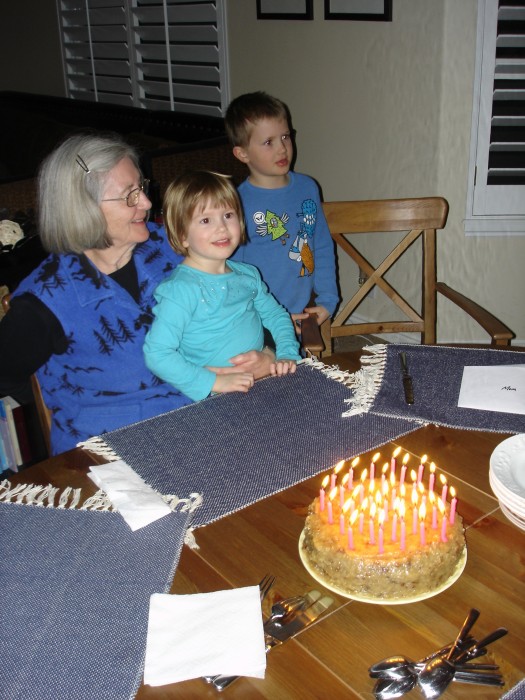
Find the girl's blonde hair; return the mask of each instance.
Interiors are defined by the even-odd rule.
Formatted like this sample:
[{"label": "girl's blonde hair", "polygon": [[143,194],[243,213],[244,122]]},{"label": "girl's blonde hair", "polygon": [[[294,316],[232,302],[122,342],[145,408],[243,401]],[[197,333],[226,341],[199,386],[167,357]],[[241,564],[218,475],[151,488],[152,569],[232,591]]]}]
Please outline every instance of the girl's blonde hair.
[{"label": "girl's blonde hair", "polygon": [[194,213],[198,208],[205,209],[208,203],[213,207],[225,207],[233,209],[238,217],[241,230],[241,243],[245,242],[246,234],[243,210],[237,191],[229,176],[209,171],[197,171],[184,174],[169,185],[164,196],[163,206],[164,218],[168,239],[175,252],[186,256],[189,250],[183,244],[186,237],[186,233]]}]

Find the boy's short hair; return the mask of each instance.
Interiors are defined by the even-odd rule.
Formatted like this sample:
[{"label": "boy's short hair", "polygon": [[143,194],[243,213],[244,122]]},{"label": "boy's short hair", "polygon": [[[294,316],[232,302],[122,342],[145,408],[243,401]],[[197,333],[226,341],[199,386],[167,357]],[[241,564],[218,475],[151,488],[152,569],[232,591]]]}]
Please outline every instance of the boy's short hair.
[{"label": "boy's short hair", "polygon": [[195,171],[183,174],[169,185],[164,196],[163,204],[164,220],[168,239],[174,251],[185,256],[188,254],[188,249],[183,244],[186,236],[186,232],[197,207],[205,208],[210,202],[213,207],[231,207],[238,216],[241,230],[241,238],[240,243],[244,243],[246,239],[246,234],[243,210],[237,191],[229,176],[208,171]]},{"label": "boy's short hair", "polygon": [[230,103],[225,116],[225,126],[228,137],[233,146],[248,147],[252,129],[256,122],[262,119],[269,118],[285,119],[290,125],[290,114],[286,105],[280,100],[262,91],[247,93],[236,98]]}]

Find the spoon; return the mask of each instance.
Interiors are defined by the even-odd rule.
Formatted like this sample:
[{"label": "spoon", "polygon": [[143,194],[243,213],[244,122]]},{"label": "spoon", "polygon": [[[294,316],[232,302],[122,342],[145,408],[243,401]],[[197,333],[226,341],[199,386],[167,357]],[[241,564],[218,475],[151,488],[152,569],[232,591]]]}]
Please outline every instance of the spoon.
[{"label": "spoon", "polygon": [[480,613],[478,609],[471,609],[464,621],[455,640],[446,656],[437,656],[426,663],[418,674],[417,680],[418,684],[427,700],[439,697],[450,683],[453,680],[456,670],[451,660],[457,647],[460,646],[463,639],[468,633],[478,618]]},{"label": "spoon", "polygon": [[391,700],[395,698],[398,698],[412,690],[416,684],[416,677],[410,673],[409,675],[403,678],[396,679],[382,678],[377,681],[374,687],[374,695],[377,700]]}]

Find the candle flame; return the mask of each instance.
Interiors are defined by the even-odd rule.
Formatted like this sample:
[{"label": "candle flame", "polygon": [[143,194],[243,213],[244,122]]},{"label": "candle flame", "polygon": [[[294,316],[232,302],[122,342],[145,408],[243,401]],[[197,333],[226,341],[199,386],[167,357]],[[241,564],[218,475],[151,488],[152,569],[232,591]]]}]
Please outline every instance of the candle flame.
[{"label": "candle flame", "polygon": [[392,455],[395,459],[401,450],[402,449],[401,446],[398,446],[394,451]]},{"label": "candle flame", "polygon": [[434,462],[431,462],[430,466],[430,470],[433,474],[435,472],[436,468],[436,466]]},{"label": "candle flame", "polygon": [[370,506],[369,513],[370,511],[370,518],[373,519],[375,518],[377,508],[376,507],[376,503],[374,502],[372,502]]},{"label": "candle flame", "polygon": [[417,472],[413,469],[412,468],[410,475],[411,473],[411,478],[414,483],[417,479]]},{"label": "candle flame", "polygon": [[361,487],[361,485],[356,485],[358,486],[355,486],[352,492],[352,498],[357,498],[357,497],[359,494]]},{"label": "candle flame", "polygon": [[425,488],[422,482],[419,482],[418,487],[417,487],[421,494],[423,494],[425,492]]},{"label": "candle flame", "polygon": [[383,499],[382,500],[382,495],[380,491],[378,489],[375,493],[375,501],[379,507],[379,505],[380,505]]},{"label": "candle flame", "polygon": [[334,487],[329,493],[329,499],[332,500],[336,497],[338,492],[338,488],[336,487]]},{"label": "candle flame", "polygon": [[372,458],[372,463],[375,463],[380,457],[380,452],[376,452]]},{"label": "candle flame", "polygon": [[356,521],[359,514],[359,512],[356,508],[351,514],[349,518],[349,524],[352,526]]},{"label": "candle flame", "polygon": [[444,474],[440,474],[440,480],[443,485],[447,483],[447,480]]},{"label": "candle flame", "polygon": [[405,504],[404,500],[401,500],[399,504],[399,514],[402,519],[404,519],[405,513]]},{"label": "candle flame", "polygon": [[451,498],[454,498],[456,494],[455,488],[454,487],[450,487],[450,492]]},{"label": "candle flame", "polygon": [[437,502],[439,510],[441,514],[444,514],[445,510],[445,506],[441,498],[439,497],[438,496]]},{"label": "candle flame", "polygon": [[340,472],[343,467],[345,463],[345,460],[342,460],[336,464],[333,470],[334,473],[337,474]]},{"label": "candle flame", "polygon": [[354,458],[351,463],[351,467],[354,468],[359,462],[359,456],[358,456]]},{"label": "candle flame", "polygon": [[435,491],[430,491],[428,495],[429,501],[433,504],[436,500],[436,496],[434,492]]},{"label": "candle flame", "polygon": [[409,452],[408,454],[407,452],[404,456],[402,461],[403,465],[406,465],[408,462],[410,458]]},{"label": "candle flame", "polygon": [[395,473],[393,471],[390,475],[390,482],[392,487],[394,487],[396,479]]},{"label": "candle flame", "polygon": [[390,465],[386,462],[385,462],[382,468],[382,473],[385,474],[386,474],[388,470]]},{"label": "candle flame", "polygon": [[342,509],[345,514],[352,506],[353,504],[352,498],[348,498],[344,503]]},{"label": "candle flame", "polygon": [[378,522],[380,527],[382,527],[384,522],[385,514],[383,509],[381,509],[378,514]]},{"label": "candle flame", "polygon": [[419,516],[420,520],[424,520],[426,515],[426,508],[424,503],[422,503],[419,508]]},{"label": "candle flame", "polygon": [[330,478],[327,474],[323,479],[322,482],[322,488],[325,489],[329,482]]},{"label": "candle flame", "polygon": [[412,504],[413,504],[415,507],[418,501],[418,495],[416,490],[412,490],[411,499]]},{"label": "candle flame", "polygon": [[349,480],[349,474],[347,473],[342,477],[341,484],[343,487],[346,486],[346,485]]},{"label": "candle flame", "polygon": [[382,492],[385,497],[386,497],[389,491],[389,484],[387,480],[385,480],[382,487]]},{"label": "candle flame", "polygon": [[361,506],[361,510],[364,511],[368,508],[368,498],[365,498],[362,503]]},{"label": "candle flame", "polygon": [[426,454],[424,454],[421,458],[420,463],[423,464],[426,462],[428,458]]},{"label": "candle flame", "polygon": [[366,469],[367,468],[363,469],[361,473],[361,477],[360,477],[362,482],[364,482],[366,479],[368,474],[368,470]]},{"label": "candle flame", "polygon": [[403,484],[400,486],[399,493],[400,491],[400,496],[404,498],[406,495],[406,486],[407,485]]}]

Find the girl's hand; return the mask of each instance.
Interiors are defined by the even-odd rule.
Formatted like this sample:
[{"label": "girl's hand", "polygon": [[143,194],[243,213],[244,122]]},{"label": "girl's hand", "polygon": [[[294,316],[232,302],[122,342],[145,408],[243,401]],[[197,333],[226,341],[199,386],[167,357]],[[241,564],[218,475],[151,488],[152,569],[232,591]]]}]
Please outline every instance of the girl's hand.
[{"label": "girl's hand", "polygon": [[330,317],[330,314],[326,308],[322,306],[316,306],[310,307],[305,308],[305,312],[315,314],[317,317],[317,322],[320,326],[324,321]]},{"label": "girl's hand", "polygon": [[291,374],[295,373],[296,369],[296,362],[293,360],[279,360],[272,364],[271,371],[272,376],[283,376],[287,374]]},{"label": "girl's hand", "polygon": [[254,350],[234,356],[228,360],[234,366],[230,367],[207,367],[217,375],[226,375],[240,372],[251,373],[255,379],[258,379],[270,375],[272,363],[276,362],[273,352],[266,348],[262,351],[256,351]]},{"label": "girl's hand", "polygon": [[237,372],[232,374],[217,375],[216,380],[212,388],[212,392],[216,393],[247,392],[253,387],[254,381],[253,374],[245,372]]}]

